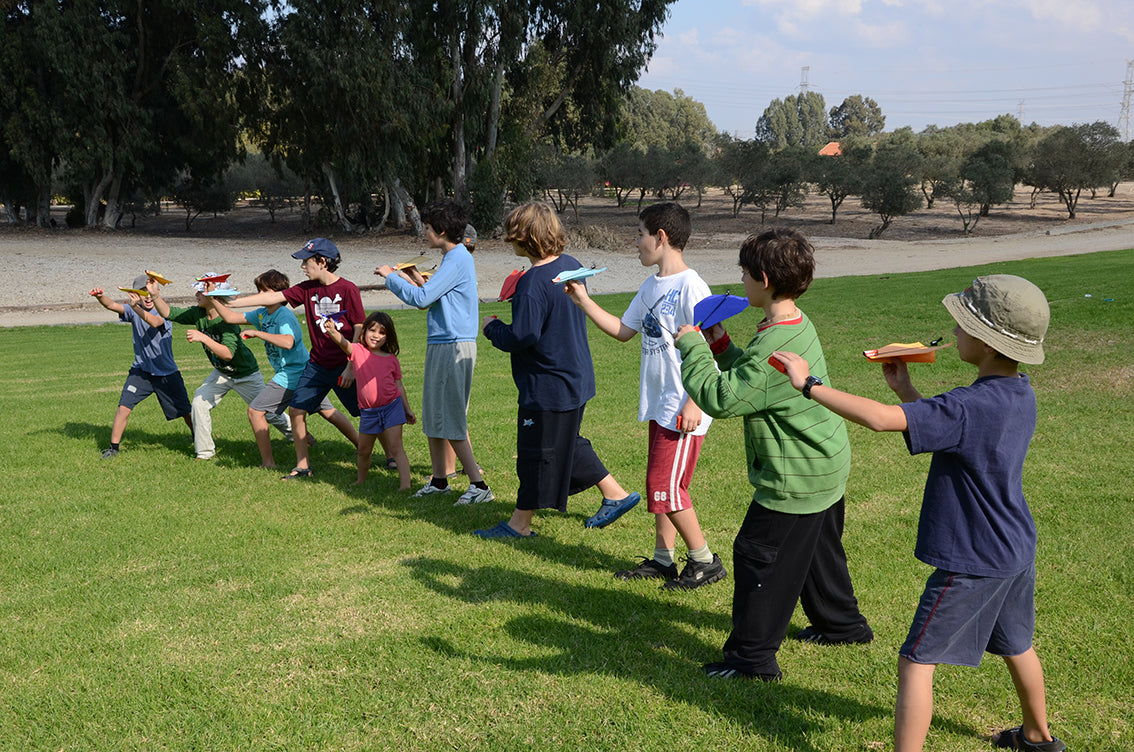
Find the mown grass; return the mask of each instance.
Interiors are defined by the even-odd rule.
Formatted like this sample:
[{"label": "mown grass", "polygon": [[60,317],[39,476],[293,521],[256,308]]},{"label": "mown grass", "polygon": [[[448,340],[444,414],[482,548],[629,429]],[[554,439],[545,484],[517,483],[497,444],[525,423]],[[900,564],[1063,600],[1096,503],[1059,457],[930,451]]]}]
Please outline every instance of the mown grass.
[{"label": "mown grass", "polygon": [[[780,654],[786,680],[775,685],[707,680],[698,665],[716,658],[730,625],[731,582],[689,593],[660,592],[656,583],[620,583],[610,574],[652,548],[652,520],[640,509],[605,530],[583,530],[582,521],[599,503],[594,491],[578,497],[567,515],[541,514],[538,539],[515,543],[482,542],[469,532],[508,516],[514,496],[514,391],[506,356],[481,342],[471,413],[472,439],[498,502],[456,509],[450,499],[415,501],[396,491],[396,474],[373,470],[369,484],[354,489],[354,450],[325,423],[317,422],[311,482],[284,483],[260,468],[242,403],[234,393],[213,413],[219,454],[213,462],[195,462],[185,425],[164,422],[153,400],[135,410],[118,459],[99,461],[131,351],[127,328],[111,325],[0,330],[5,369],[0,381],[0,465],[0,748],[15,750],[521,750],[883,750],[891,747],[896,655],[928,569],[911,556],[927,457],[908,457],[900,438],[850,427],[855,460],[848,492],[847,546],[858,594],[878,638],[869,646],[833,650],[787,641]],[[1078,751],[1133,748],[1134,524],[1132,517],[1134,250],[925,273],[818,280],[800,303],[817,323],[837,386],[885,400],[893,399],[860,350],[889,342],[949,336],[952,323],[939,300],[983,272],[1025,275],[1046,290],[1054,313],[1045,365],[1030,368],[1041,414],[1026,469],[1026,488],[1040,532],[1037,647],[1044,662],[1053,730]],[[592,332],[600,395],[588,406],[585,432],[624,485],[641,487],[646,430],[636,422],[637,341],[624,345]],[[991,731],[1019,722],[1014,692],[999,660],[975,669],[940,668],[929,750],[984,750]],[[738,421],[718,421],[705,444],[693,491],[710,543],[730,568],[732,538],[749,500]],[[424,316],[395,311],[409,392],[419,400]],[[928,395],[972,380],[972,371],[946,349],[934,366],[914,366],[915,383]],[[198,347],[175,337],[175,352],[191,390],[209,370]],[[429,472],[425,441],[410,428],[406,444],[418,481]],[[759,318],[751,310],[729,323],[742,340]],[[292,448],[276,440],[277,461],[289,468]],[[603,297],[607,309],[622,311],[629,295]],[[481,312],[507,315],[506,305],[484,305]]]}]

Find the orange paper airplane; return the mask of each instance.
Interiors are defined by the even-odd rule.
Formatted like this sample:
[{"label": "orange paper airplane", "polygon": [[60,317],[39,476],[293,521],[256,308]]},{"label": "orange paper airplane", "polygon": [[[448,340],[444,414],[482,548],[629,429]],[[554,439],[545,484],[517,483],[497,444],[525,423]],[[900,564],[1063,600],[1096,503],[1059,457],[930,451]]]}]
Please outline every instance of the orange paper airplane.
[{"label": "orange paper airplane", "polygon": [[933,346],[927,346],[918,341],[914,343],[892,343],[881,348],[863,351],[863,355],[872,362],[891,362],[898,361],[924,363],[935,363],[936,350],[950,346],[950,343]]}]

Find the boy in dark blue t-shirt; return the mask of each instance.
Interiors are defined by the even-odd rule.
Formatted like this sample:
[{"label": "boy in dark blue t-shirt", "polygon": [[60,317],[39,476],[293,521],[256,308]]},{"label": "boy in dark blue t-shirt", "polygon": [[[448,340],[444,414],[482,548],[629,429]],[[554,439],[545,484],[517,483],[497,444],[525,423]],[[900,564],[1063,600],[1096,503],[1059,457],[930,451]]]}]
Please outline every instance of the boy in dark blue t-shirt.
[{"label": "boy in dark blue t-shirt", "polygon": [[1018,372],[1018,363],[1041,364],[1050,311],[1042,291],[1026,280],[1007,274],[977,278],[971,287],[942,301],[956,322],[958,356],[979,369],[975,383],[926,399],[913,387],[904,361],[884,362],[883,375],[903,404],[887,405],[833,389],[809,375],[808,364],[795,353],[776,352],[795,389],[847,419],[877,431],[903,431],[910,453],[933,452],[920,517],[915,556],[936,568],[928,580],[907,638],[900,651],[894,752],[921,751],[932,719],[933,679],[936,664],[978,666],[984,652],[1004,657],[1024,715],[1020,726],[1002,731],[993,740],[996,747],[1044,752],[1060,752],[1067,747],[1049,733],[1042,667],[1033,647],[1036,528],[1023,493],[1022,467],[1036,424],[1036,400],[1027,376]]}]

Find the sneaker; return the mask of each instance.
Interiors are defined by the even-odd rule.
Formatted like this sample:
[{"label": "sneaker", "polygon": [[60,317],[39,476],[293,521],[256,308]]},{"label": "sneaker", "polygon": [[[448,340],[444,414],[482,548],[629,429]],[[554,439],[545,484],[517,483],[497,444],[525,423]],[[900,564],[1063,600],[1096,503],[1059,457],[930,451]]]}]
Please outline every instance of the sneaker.
[{"label": "sneaker", "polygon": [[812,626],[805,627],[792,636],[794,640],[820,645],[844,645],[867,644],[873,641],[874,635],[871,629],[866,625],[862,625],[858,634],[853,638],[833,639],[828,637]]},{"label": "sneaker", "polygon": [[992,742],[994,747],[1016,750],[1024,750],[1030,752],[1063,752],[1067,747],[1059,738],[1052,737],[1052,741],[1034,743],[1027,740],[1021,726],[1005,730],[993,738]]},{"label": "sneaker", "polygon": [[494,496],[489,488],[481,489],[471,484],[468,489],[454,504],[453,506],[475,504],[489,502],[494,500]]},{"label": "sneaker", "polygon": [[411,498],[415,498],[424,497],[432,495],[442,495],[450,493],[450,488],[447,486],[443,488],[439,488],[430,483],[427,482],[424,486],[412,495]]},{"label": "sneaker", "polygon": [[117,457],[119,453],[119,449],[113,447],[109,447],[103,451],[100,455],[101,459],[111,459]]},{"label": "sneaker", "polygon": [[727,573],[718,555],[714,554],[711,562],[706,564],[697,562],[685,556],[686,564],[679,576],[663,585],[663,589],[693,589],[719,581],[725,578]]},{"label": "sneaker", "polygon": [[630,570],[615,571],[614,577],[621,580],[648,579],[660,578],[667,580],[672,580],[678,576],[678,570],[676,564],[663,565],[653,559],[645,557],[639,557],[642,561],[638,567]]},{"label": "sneaker", "polygon": [[733,679],[755,679],[767,682],[778,681],[782,680],[782,672],[777,671],[773,674],[750,672],[724,662],[705,663],[702,668],[707,677]]},{"label": "sneaker", "polygon": [[638,504],[641,498],[637,492],[632,492],[622,500],[603,499],[599,510],[584,522],[586,528],[602,528],[612,523]]}]

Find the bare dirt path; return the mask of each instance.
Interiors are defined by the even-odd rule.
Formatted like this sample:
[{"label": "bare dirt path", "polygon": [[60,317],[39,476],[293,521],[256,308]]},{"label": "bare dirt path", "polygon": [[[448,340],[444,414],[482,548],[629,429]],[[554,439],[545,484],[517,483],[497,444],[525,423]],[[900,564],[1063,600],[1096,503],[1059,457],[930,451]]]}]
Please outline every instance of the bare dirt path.
[{"label": "bare dirt path", "polygon": [[[268,268],[279,268],[297,282],[304,279],[292,254],[305,240],[294,228],[264,228],[262,218],[257,225],[192,237],[167,227],[161,232],[121,232],[0,230],[0,255],[5,261],[6,283],[0,293],[0,327],[108,322],[115,319],[86,294],[93,286],[113,290],[149,268],[176,281],[164,294],[172,301],[191,301],[191,278],[209,272],[230,273],[237,289],[252,292],[251,279]],[[900,273],[1031,258],[1134,248],[1134,200],[1120,194],[1119,200],[1074,222],[1059,221],[1058,207],[1049,206],[1012,215],[1010,206],[1000,219],[983,224],[986,235],[963,238],[947,212],[906,220],[904,228],[879,241],[826,235],[835,232],[862,232],[871,218],[844,211],[837,226],[826,225],[822,198],[810,202],[807,213],[782,217],[781,224],[802,227],[816,246],[817,274],[824,277]],[[639,263],[633,245],[636,223],[633,207],[612,212],[608,202],[597,201],[580,216],[598,221],[615,243],[615,251],[588,247],[575,227],[570,252],[584,264],[608,268],[589,282],[594,293],[635,291],[646,273]],[[711,285],[738,282],[737,249],[748,231],[760,228],[749,214],[736,219],[718,205],[694,209],[694,234],[687,247],[687,260]],[[400,305],[372,273],[377,265],[405,260],[426,250],[423,243],[405,235],[389,234],[336,239],[345,258],[338,273],[363,287],[363,302],[368,309]],[[503,279],[521,263],[501,241],[483,238],[475,254],[482,300],[495,300]],[[427,251],[426,267],[440,261],[438,252]],[[1123,185],[1126,194],[1134,194],[1131,185]]]}]

